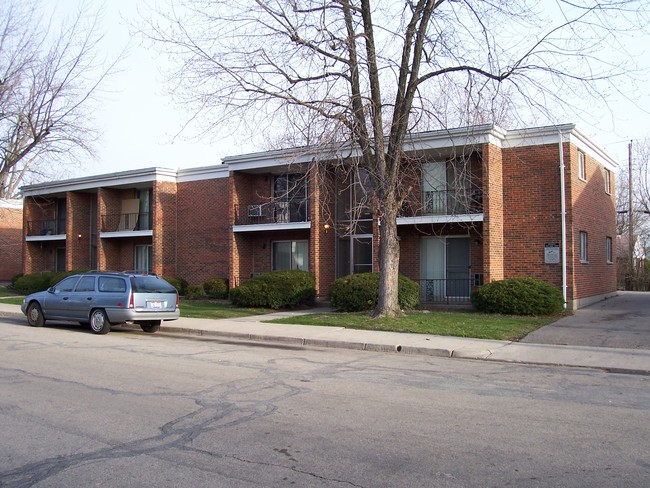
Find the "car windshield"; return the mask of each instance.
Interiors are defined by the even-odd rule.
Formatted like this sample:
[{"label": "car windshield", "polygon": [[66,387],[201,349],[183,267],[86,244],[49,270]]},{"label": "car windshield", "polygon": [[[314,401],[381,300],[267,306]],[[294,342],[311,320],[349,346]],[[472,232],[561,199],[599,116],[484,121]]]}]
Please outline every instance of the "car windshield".
[{"label": "car windshield", "polygon": [[163,279],[153,276],[135,276],[131,278],[133,291],[137,293],[176,293],[176,289],[170,284]]}]

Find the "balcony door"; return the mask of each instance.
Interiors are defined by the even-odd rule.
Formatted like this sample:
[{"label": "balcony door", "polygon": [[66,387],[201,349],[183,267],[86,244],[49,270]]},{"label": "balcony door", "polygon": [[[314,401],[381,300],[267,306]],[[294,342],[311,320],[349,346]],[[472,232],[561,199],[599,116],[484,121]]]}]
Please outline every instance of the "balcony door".
[{"label": "balcony door", "polygon": [[470,240],[466,237],[424,237],[421,241],[420,259],[421,291],[423,301],[445,301],[449,299],[464,299],[470,296]]}]

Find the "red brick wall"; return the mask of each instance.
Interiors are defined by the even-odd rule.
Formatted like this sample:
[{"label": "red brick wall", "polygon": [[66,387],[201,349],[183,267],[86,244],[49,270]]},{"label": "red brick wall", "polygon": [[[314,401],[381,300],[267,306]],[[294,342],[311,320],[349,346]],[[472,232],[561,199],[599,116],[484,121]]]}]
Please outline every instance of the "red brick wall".
[{"label": "red brick wall", "polygon": [[175,276],[185,279],[191,284],[200,284],[210,278],[229,278],[229,266],[231,223],[229,184],[229,178],[222,178],[182,183],[177,184],[178,206],[178,248],[176,252],[177,267]]},{"label": "red brick wall", "polygon": [[[177,183],[155,181],[153,186],[152,195],[152,210],[153,256],[152,271],[163,276],[177,276],[178,245],[177,240],[178,236],[177,225],[178,221],[177,198]],[[200,207],[198,201],[196,206]]]},{"label": "red brick wall", "polygon": [[[580,180],[578,174],[578,148],[565,144],[565,163],[570,174],[567,179],[567,196],[571,201],[570,223],[567,249],[569,262],[573,267],[573,272],[569,279],[574,291],[574,298],[578,299],[616,292],[616,264],[606,262],[606,237],[612,237],[613,259],[615,263],[616,217],[614,176],[612,173],[611,196],[605,192],[605,170],[597,161],[586,155],[586,181]],[[580,230],[588,233],[588,263],[580,263]]]},{"label": "red brick wall", "polygon": [[22,251],[23,237],[23,211],[22,207],[8,203],[6,205],[0,202],[0,280],[10,280],[13,276],[22,272],[22,260],[23,255]]},{"label": "red brick wall", "polygon": [[559,163],[559,144],[510,148],[503,151],[503,171],[504,233],[504,278],[531,276],[561,287],[561,264],[545,264],[545,243],[561,244],[561,209]]},{"label": "red brick wall", "polygon": [[91,238],[90,233],[91,221],[91,204],[94,203],[92,195],[85,193],[68,192],[67,197],[66,261],[66,266],[67,270],[86,270],[90,268],[90,250]]},{"label": "red brick wall", "polygon": [[483,212],[484,216],[483,227],[483,269],[485,282],[504,279],[504,213],[510,210],[504,208],[503,186],[504,182],[504,173],[501,149],[489,144],[484,144],[482,149],[483,171]]}]

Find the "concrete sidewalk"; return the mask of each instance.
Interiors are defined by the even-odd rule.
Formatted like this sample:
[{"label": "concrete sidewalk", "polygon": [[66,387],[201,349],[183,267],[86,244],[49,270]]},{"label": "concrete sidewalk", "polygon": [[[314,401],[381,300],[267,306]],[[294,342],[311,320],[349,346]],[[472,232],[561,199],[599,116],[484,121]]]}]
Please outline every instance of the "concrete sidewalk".
[{"label": "concrete sidewalk", "polygon": [[[217,320],[186,318],[164,323],[159,334],[208,337],[252,341],[263,341],[304,346],[341,348],[394,353],[521,363],[595,368],[611,371],[650,374],[650,350],[540,344],[416,334],[357,330],[334,327],[310,326],[266,323],[262,321],[310,312],[281,312],[267,315]],[[2,304],[0,299],[0,315],[23,316],[19,306]]]}]

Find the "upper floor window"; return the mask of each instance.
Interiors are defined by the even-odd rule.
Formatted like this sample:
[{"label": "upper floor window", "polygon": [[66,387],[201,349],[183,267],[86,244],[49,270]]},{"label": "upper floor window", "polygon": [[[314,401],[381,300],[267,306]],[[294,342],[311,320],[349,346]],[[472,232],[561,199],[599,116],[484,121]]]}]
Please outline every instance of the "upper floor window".
[{"label": "upper floor window", "polygon": [[612,264],[613,262],[613,252],[612,245],[613,247],[613,242],[611,237],[606,237],[606,260],[608,264]]},{"label": "upper floor window", "polygon": [[586,180],[586,158],[584,152],[580,151],[578,151],[578,168],[579,178],[582,180]]},{"label": "upper floor window", "polygon": [[588,236],[587,232],[580,231],[579,235],[580,253],[580,263],[588,263]]},{"label": "upper floor window", "polygon": [[308,220],[307,191],[307,176],[304,174],[287,174],[274,177],[273,198],[273,209],[275,222],[300,222]]},{"label": "upper floor window", "polygon": [[606,169],[605,170],[604,176],[605,190],[607,194],[611,194],[611,174],[610,170]]}]

